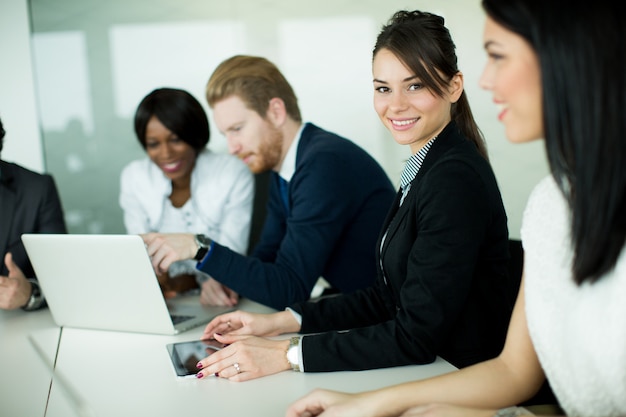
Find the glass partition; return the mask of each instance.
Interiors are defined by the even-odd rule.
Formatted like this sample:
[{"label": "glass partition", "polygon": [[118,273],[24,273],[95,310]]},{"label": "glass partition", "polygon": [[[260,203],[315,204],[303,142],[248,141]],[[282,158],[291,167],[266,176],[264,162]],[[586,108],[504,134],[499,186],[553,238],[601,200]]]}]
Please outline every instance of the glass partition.
[{"label": "glass partition", "polygon": [[[528,193],[506,183],[508,178],[518,182],[530,172],[542,172],[536,149],[517,147],[511,150],[496,119],[490,95],[478,88],[478,80],[485,58],[482,48],[482,24],[484,17],[479,2],[414,0],[408,4],[403,0],[325,0],[315,1],[273,0],[106,0],[30,0],[31,22],[35,79],[44,149],[45,167],[57,180],[70,233],[125,233],[118,200],[120,172],[127,163],[145,155],[134,135],[133,116],[139,101],[154,88],[166,86],[187,89],[205,106],[211,123],[211,140],[208,147],[217,152],[226,152],[226,141],[215,129],[204,96],[205,84],[216,65],[233,54],[250,54],[264,56],[276,63],[292,84],[298,96],[304,119],[345,136],[362,146],[380,162],[394,183],[398,184],[404,160],[409,156],[408,148],[396,144],[380,122],[372,107],[371,52],[378,30],[396,10],[407,8],[420,8],[443,15],[456,41],[460,67],[465,74],[465,87],[480,126],[487,138],[492,164],[504,184],[503,192],[509,213],[517,221]],[[527,160],[532,166],[510,164],[511,158]],[[529,190],[534,181],[527,180],[520,189]],[[511,230],[517,234],[518,224],[512,224]]]},{"label": "glass partition", "polygon": [[[406,149],[387,146],[388,138],[371,107],[371,48],[380,24],[380,16],[388,16],[395,7],[386,5],[382,14],[377,13],[379,6],[355,9],[351,7],[362,2],[320,2],[266,1],[245,0],[228,2],[171,0],[140,1],[30,0],[31,7],[36,85],[44,144],[45,169],[54,175],[60,190],[69,230],[73,233],[124,233],[122,213],[118,203],[119,177],[122,168],[131,160],[145,156],[134,135],[132,120],[139,101],[154,88],[166,86],[186,89],[203,103],[212,121],[203,93],[206,81],[217,64],[229,56],[242,53],[266,56],[277,64],[294,86],[305,119],[346,136],[370,151],[385,166],[391,166],[390,177],[397,177]],[[226,152],[225,140],[213,127],[209,148],[219,152]]]}]

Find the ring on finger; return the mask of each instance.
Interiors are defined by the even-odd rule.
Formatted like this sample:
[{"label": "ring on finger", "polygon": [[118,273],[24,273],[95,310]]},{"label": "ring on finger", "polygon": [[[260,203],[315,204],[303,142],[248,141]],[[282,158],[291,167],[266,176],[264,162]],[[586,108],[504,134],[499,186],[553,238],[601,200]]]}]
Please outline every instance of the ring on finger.
[{"label": "ring on finger", "polygon": [[235,362],[232,366],[234,367],[238,374],[241,373],[240,366],[238,362]]}]

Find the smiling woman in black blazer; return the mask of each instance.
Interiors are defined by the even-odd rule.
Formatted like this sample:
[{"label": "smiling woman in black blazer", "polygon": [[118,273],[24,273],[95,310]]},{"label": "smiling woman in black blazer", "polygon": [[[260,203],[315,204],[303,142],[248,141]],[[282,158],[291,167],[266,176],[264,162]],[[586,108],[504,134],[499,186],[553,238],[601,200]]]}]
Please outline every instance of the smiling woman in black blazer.
[{"label": "smiling woman in black blazer", "polygon": [[[510,287],[515,283],[507,276],[508,248],[507,219],[495,177],[488,161],[482,136],[473,118],[463,87],[463,74],[457,69],[455,47],[442,18],[429,13],[401,11],[395,14],[377,38],[373,60],[374,106],[380,118],[397,143],[409,146],[412,154],[402,175],[401,187],[381,231],[377,248],[378,279],[375,285],[355,293],[296,304],[284,311],[269,315],[259,315],[239,311],[216,317],[205,329],[205,338],[213,337],[229,346],[199,362],[199,377],[216,374],[221,377],[242,381],[290,369],[309,372],[369,369],[432,362],[438,355],[460,368],[496,356],[501,351],[513,303]],[[288,340],[271,340],[255,336],[270,336],[296,331],[306,335]]]}]

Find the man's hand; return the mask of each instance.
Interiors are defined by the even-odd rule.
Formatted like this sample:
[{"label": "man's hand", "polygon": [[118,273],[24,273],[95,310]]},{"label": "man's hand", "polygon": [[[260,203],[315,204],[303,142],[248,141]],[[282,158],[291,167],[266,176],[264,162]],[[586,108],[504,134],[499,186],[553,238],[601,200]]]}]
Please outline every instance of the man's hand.
[{"label": "man's hand", "polygon": [[140,235],[146,245],[147,251],[152,260],[152,264],[157,274],[162,274],[168,271],[171,264],[176,261],[189,259],[193,259],[198,249],[195,239],[195,235],[191,234],[169,234],[149,233]]},{"label": "man's hand", "polygon": [[214,278],[210,278],[201,285],[200,303],[203,305],[214,306],[233,306],[237,305],[239,298],[238,294],[234,291],[213,279]]},{"label": "man's hand", "polygon": [[189,274],[183,274],[172,277],[167,273],[157,275],[157,276],[161,289],[165,299],[173,298],[180,294],[183,294],[189,291],[199,288],[195,275]]},{"label": "man's hand", "polygon": [[16,309],[24,306],[28,301],[32,291],[30,282],[26,278],[20,268],[13,261],[11,253],[6,253],[4,260],[8,270],[8,276],[0,276],[0,309]]}]

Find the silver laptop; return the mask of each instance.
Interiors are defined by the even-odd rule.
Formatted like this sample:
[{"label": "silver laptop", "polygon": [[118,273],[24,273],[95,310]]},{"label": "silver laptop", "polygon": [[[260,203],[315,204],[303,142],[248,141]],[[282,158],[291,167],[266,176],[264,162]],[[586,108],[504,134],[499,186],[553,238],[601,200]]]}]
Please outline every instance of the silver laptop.
[{"label": "silver laptop", "polygon": [[60,326],[80,328],[160,334],[175,334],[205,324],[217,315],[235,309],[231,307],[204,307],[195,299],[190,303],[184,303],[177,299],[165,301],[142,239],[137,235],[45,234],[23,234],[22,239],[55,323]]}]

